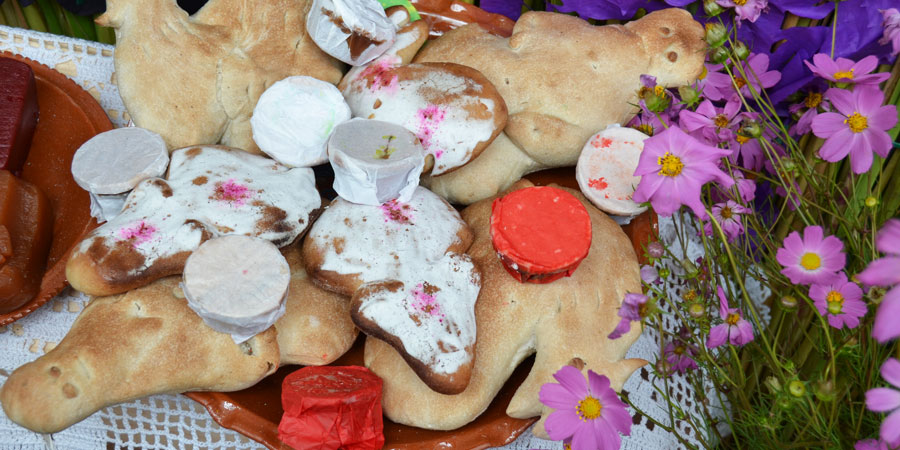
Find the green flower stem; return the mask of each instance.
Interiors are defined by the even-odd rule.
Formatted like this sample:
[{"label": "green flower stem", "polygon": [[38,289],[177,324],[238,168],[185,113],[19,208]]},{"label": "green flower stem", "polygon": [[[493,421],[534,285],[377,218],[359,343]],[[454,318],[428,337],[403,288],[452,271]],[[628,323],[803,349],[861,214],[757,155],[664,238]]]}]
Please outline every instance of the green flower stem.
[{"label": "green flower stem", "polygon": [[97,40],[96,31],[94,25],[89,18],[73,14],[67,10],[63,10],[63,13],[72,30],[73,36],[77,38],[95,41]]},{"label": "green flower stem", "polygon": [[40,9],[46,24],[48,32],[53,34],[62,35],[64,34],[58,18],[51,4],[51,0],[36,0],[36,4]]},{"label": "green flower stem", "polygon": [[10,26],[20,28],[27,28],[27,26],[24,22],[20,22],[13,5],[11,1],[4,1],[0,6],[0,11],[3,15],[6,23]]},{"label": "green flower stem", "polygon": [[30,29],[42,32],[47,32],[48,30],[42,16],[41,12],[36,4],[32,4],[22,9],[23,14]]}]

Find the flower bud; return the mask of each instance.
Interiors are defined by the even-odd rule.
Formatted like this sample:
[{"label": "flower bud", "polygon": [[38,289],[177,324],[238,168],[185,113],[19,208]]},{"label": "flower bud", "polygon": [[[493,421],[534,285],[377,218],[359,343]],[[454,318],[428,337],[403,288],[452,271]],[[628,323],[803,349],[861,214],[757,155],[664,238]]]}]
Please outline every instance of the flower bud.
[{"label": "flower bud", "polygon": [[695,278],[699,273],[699,269],[690,259],[686,258],[681,261],[682,266],[685,271],[687,278]]},{"label": "flower bud", "polygon": [[703,318],[706,314],[706,309],[703,304],[697,303],[693,303],[688,306],[688,312],[691,317],[698,319]]},{"label": "flower bud", "polygon": [[782,386],[779,380],[773,376],[768,376],[764,381],[764,385],[772,392],[770,393],[776,394],[782,391]]},{"label": "flower bud", "polygon": [[642,98],[646,105],[648,110],[652,112],[663,112],[668,108],[671,102],[671,97],[662,86],[658,85],[651,89],[643,90]]},{"label": "flower bud", "polygon": [[730,55],[727,49],[721,46],[713,49],[710,53],[709,57],[711,61],[717,64],[723,64],[729,59]]},{"label": "flower bud", "polygon": [[732,49],[739,60],[744,60],[748,57],[750,52],[748,47],[741,41],[735,41],[733,45],[732,44]]},{"label": "flower bud", "polygon": [[661,258],[664,254],[664,247],[657,241],[648,243],[647,249],[648,255],[652,258]]},{"label": "flower bud", "polygon": [[681,97],[683,103],[691,107],[700,102],[700,94],[697,89],[690,86],[680,86],[678,89],[679,96]]},{"label": "flower bud", "polygon": [[709,16],[713,17],[717,16],[726,10],[714,0],[704,0],[703,5],[705,13]]},{"label": "flower bud", "polygon": [[875,208],[879,203],[878,199],[874,197],[870,196],[865,199],[865,206],[869,207],[870,208]]},{"label": "flower bud", "polygon": [[781,164],[781,168],[784,172],[789,173],[793,173],[796,168],[795,164],[792,160],[788,159],[782,159]]},{"label": "flower bud", "polygon": [[786,295],[788,296],[783,296],[780,300],[782,307],[788,310],[792,310],[798,307],[798,301],[794,296]]},{"label": "flower bud", "polygon": [[665,279],[670,275],[670,271],[668,268],[664,267],[660,269],[659,268],[658,274],[660,278]]},{"label": "flower bud", "polygon": [[762,127],[758,121],[746,119],[742,121],[741,127],[739,133],[747,137],[752,138],[759,138],[762,134]]},{"label": "flower bud", "polygon": [[836,390],[834,384],[831,380],[819,380],[814,387],[814,394],[819,400],[824,401],[833,401],[836,397]]},{"label": "flower bud", "polygon": [[796,380],[792,380],[788,385],[788,390],[791,395],[798,398],[804,396],[806,393],[806,389],[805,385],[802,381]]},{"label": "flower bud", "polygon": [[704,39],[710,47],[717,48],[721,46],[726,41],[728,34],[727,29],[720,23],[709,22],[705,26],[705,34]]}]

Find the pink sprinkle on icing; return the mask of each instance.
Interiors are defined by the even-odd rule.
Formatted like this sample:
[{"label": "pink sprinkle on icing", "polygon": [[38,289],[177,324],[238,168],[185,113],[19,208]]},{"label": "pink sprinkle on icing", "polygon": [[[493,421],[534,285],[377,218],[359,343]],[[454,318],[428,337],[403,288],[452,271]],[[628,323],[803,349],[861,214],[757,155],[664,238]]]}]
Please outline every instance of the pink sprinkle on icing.
[{"label": "pink sprinkle on icing", "polygon": [[434,152],[434,156],[437,158],[441,158],[441,157],[445,150],[439,149]]},{"label": "pink sprinkle on icing", "polygon": [[426,150],[436,154],[439,150],[433,151],[431,148],[431,140],[435,132],[438,128],[440,124],[444,119],[446,114],[446,110],[436,105],[431,105],[418,110],[416,114],[416,120],[417,136]]},{"label": "pink sprinkle on icing", "polygon": [[399,63],[399,61],[395,61],[391,58],[380,58],[372,63],[361,72],[359,73],[358,78],[363,79],[369,79],[368,87],[373,92],[385,92],[389,94],[394,94],[398,86],[398,76],[392,71]]},{"label": "pink sprinkle on icing", "polygon": [[157,228],[151,224],[149,224],[142,220],[138,223],[128,227],[123,228],[118,231],[118,234],[121,240],[132,240],[132,245],[136,247],[151,240],[157,231]]},{"label": "pink sprinkle on icing", "polygon": [[412,220],[413,218],[412,211],[413,211],[412,207],[408,204],[397,201],[397,198],[381,204],[380,207],[385,217],[385,222],[392,221],[401,224],[413,224]]},{"label": "pink sprinkle on icing", "polygon": [[217,182],[215,185],[215,191],[214,198],[218,200],[228,202],[235,206],[243,206],[252,195],[253,191],[246,186],[236,183],[234,179],[230,179],[225,182]]},{"label": "pink sprinkle on icing", "polygon": [[412,306],[418,312],[427,314],[433,317],[437,316],[442,323],[444,315],[441,311],[440,305],[437,301],[434,295],[426,293],[423,283],[419,283],[411,292],[413,297]]}]

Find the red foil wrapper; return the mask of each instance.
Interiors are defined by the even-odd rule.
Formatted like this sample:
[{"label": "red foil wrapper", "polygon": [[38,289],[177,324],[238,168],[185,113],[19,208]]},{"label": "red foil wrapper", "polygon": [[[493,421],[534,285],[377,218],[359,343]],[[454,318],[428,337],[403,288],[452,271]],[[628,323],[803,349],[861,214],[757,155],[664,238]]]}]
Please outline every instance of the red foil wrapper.
[{"label": "red foil wrapper", "polygon": [[573,195],[561,189],[545,186],[536,186],[515,191],[493,201],[490,227],[492,242],[494,248],[507,271],[520,282],[547,283],[572,274],[589,252],[592,232],[590,217],[584,205]]},{"label": "red foil wrapper", "polygon": [[382,380],[364,367],[354,366],[309,366],[292,373],[285,378],[282,385],[282,402],[284,414],[278,428],[280,441],[298,450],[380,450],[384,444],[382,408]]}]

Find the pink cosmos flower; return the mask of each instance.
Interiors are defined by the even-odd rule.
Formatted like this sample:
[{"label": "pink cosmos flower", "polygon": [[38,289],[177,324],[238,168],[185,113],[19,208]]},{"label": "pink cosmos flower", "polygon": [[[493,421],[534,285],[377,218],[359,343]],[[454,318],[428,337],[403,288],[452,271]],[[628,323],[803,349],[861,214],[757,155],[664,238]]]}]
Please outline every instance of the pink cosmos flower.
[{"label": "pink cosmos flower", "polygon": [[652,265],[642,265],[640,269],[640,276],[643,282],[649,284],[659,280],[658,270]]},{"label": "pink cosmos flower", "polygon": [[882,440],[870,439],[857,441],[854,446],[854,450],[895,450],[899,445],[900,447],[900,442],[895,443],[890,445]]},{"label": "pink cosmos flower", "polygon": [[673,341],[668,343],[665,347],[663,353],[667,367],[673,372],[683,373],[689,370],[698,368],[697,362],[693,359],[698,353],[698,349],[691,345]]},{"label": "pink cosmos flower", "polygon": [[840,272],[838,278],[829,284],[813,284],[809,290],[809,295],[820,314],[826,317],[830,325],[835,328],[840,329],[846,325],[848,329],[856,328],[859,324],[859,319],[865,315],[867,311],[865,303],[861,300],[862,294],[861,288],[848,280],[844,272]]},{"label": "pink cosmos flower", "polygon": [[881,374],[884,379],[897,389],[887,388],[877,388],[871,389],[866,392],[866,405],[869,410],[877,412],[891,412],[882,424],[880,430],[880,439],[889,443],[900,443],[900,389],[900,361],[890,357],[881,367]]},{"label": "pink cosmos flower", "polygon": [[727,341],[736,346],[742,346],[754,340],[754,335],[752,325],[742,317],[742,314],[739,308],[729,308],[728,304],[723,288],[718,285],[717,292],[720,302],[720,316],[725,322],[714,327],[710,331],[709,336],[706,344],[708,348],[714,348],[722,345]]},{"label": "pink cosmos flower", "polygon": [[783,246],[777,250],[776,259],[784,268],[781,272],[795,284],[827,284],[833,282],[835,278],[839,277],[838,272],[844,269],[846,260],[843,250],[843,242],[835,236],[829,236],[823,239],[823,229],[819,226],[807,226],[804,230],[802,239],[797,231],[791,233],[784,239]]},{"label": "pink cosmos flower", "polygon": [[733,140],[735,136],[735,129],[740,122],[739,112],[742,105],[736,101],[727,102],[724,108],[715,108],[710,100],[705,100],[699,104],[696,111],[682,110],[679,115],[679,124],[683,130],[690,132],[695,137],[702,138],[708,143],[712,145]]},{"label": "pink cosmos flower", "polygon": [[900,315],[900,219],[892,219],[886,222],[876,237],[876,247],[880,252],[890,255],[871,262],[865,270],[857,275],[858,279],[866,285],[894,286],[884,297],[878,309],[872,333],[876,340],[883,343],[900,336],[900,323],[896,320]]},{"label": "pink cosmos flower", "polygon": [[811,125],[813,120],[817,117],[820,112],[830,111],[828,103],[823,101],[824,97],[822,93],[817,91],[812,90],[807,93],[807,95],[803,102],[791,105],[789,108],[789,113],[796,114],[803,109],[804,111],[797,119],[797,121],[790,127],[789,132],[792,136],[801,136],[808,133],[812,130]]},{"label": "pink cosmos flower", "polygon": [[883,16],[883,24],[884,32],[883,36],[878,42],[879,44],[884,45],[890,42],[892,45],[892,54],[896,55],[900,54],[900,12],[896,7],[884,10],[879,10]]},{"label": "pink cosmos flower", "polygon": [[648,297],[642,294],[626,293],[623,302],[618,311],[618,315],[621,319],[617,326],[608,336],[609,339],[617,339],[626,333],[630,331],[632,321],[640,321],[648,315],[649,311]]},{"label": "pink cosmos flower", "polygon": [[634,128],[651,137],[663,132],[667,128],[673,126],[674,121],[664,113],[658,115],[654,113],[642,110],[642,112],[630,120],[627,125],[629,127]]},{"label": "pink cosmos flower", "polygon": [[[723,232],[730,243],[731,242],[745,232],[739,215],[752,213],[751,210],[731,200],[725,202],[716,204],[711,208],[713,216],[722,228]],[[714,226],[711,222],[704,223],[704,231],[707,236],[715,236]]]},{"label": "pink cosmos flower", "polygon": [[610,386],[610,380],[606,377],[589,370],[587,383],[581,371],[571,366],[564,366],[553,375],[559,383],[544,383],[539,393],[539,400],[545,405],[556,410],[548,416],[545,425],[546,431],[552,440],[567,440],[571,438],[571,448],[575,450],[620,449],[621,441],[619,434],[630,435],[632,419],[624,403]]},{"label": "pink cosmos flower", "polygon": [[709,99],[715,101],[724,99],[728,101],[740,100],[739,92],[745,98],[752,98],[750,85],[757,94],[764,88],[772,87],[781,80],[781,73],[776,70],[769,71],[769,56],[763,53],[750,55],[742,64],[743,72],[733,69],[734,79],[726,73],[710,72],[707,76],[705,83],[704,95]]},{"label": "pink cosmos flower", "polygon": [[891,137],[886,132],[897,123],[897,110],[895,105],[882,106],[884,95],[877,87],[867,86],[859,86],[852,92],[842,89],[833,88],[826,91],[826,96],[838,112],[821,113],[812,121],[812,129],[815,135],[826,140],[819,152],[819,156],[830,162],[837,162],[849,155],[853,172],[859,174],[868,171],[873,161],[872,151],[886,158],[892,147]]},{"label": "pink cosmos flower", "polygon": [[646,140],[634,175],[642,177],[633,195],[633,200],[639,203],[650,201],[655,211],[661,215],[670,216],[683,205],[688,205],[699,218],[706,219],[707,215],[700,197],[700,190],[705,183],[716,179],[724,187],[732,187],[734,180],[718,168],[716,162],[723,157],[728,155],[730,151],[706,145],[693,138],[677,127],[671,127],[665,131]]},{"label": "pink cosmos flower", "polygon": [[838,58],[834,60],[824,53],[819,53],[813,56],[813,65],[808,61],[804,61],[808,68],[816,75],[832,82],[853,84],[860,85],[876,85],[889,78],[890,73],[871,73],[878,66],[878,58],[873,55],[868,56],[857,62],[844,58]]},{"label": "pink cosmos flower", "polygon": [[768,6],[768,0],[715,0],[718,5],[725,7],[734,7],[738,18],[741,20],[746,20],[753,23],[757,20],[760,15],[762,10]]}]

